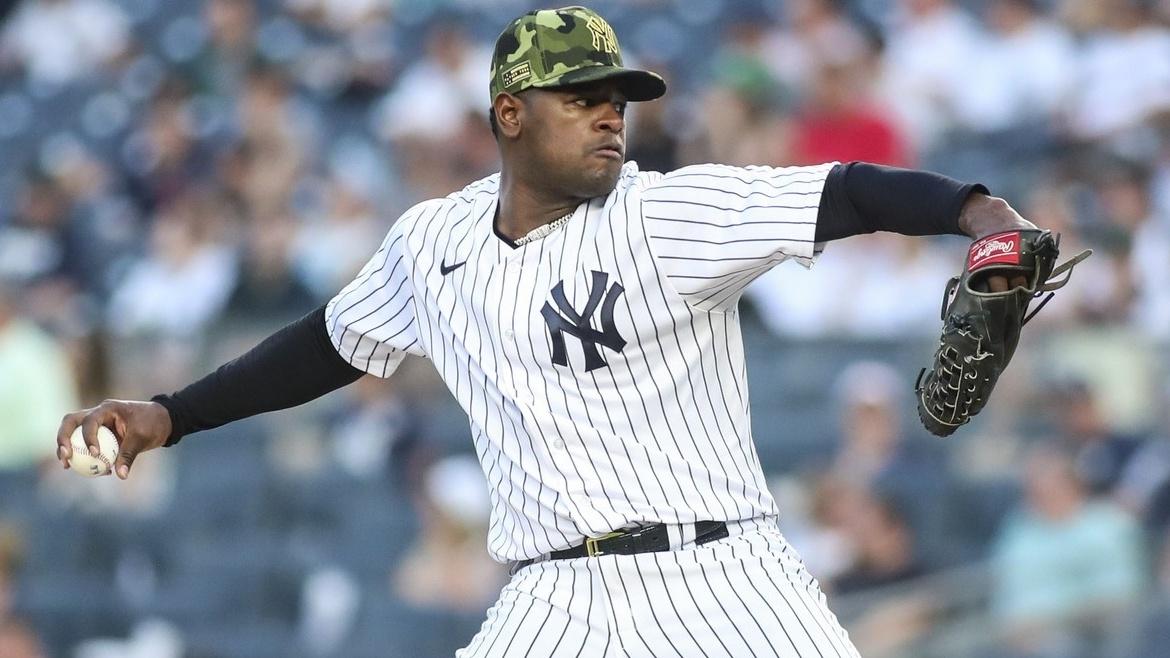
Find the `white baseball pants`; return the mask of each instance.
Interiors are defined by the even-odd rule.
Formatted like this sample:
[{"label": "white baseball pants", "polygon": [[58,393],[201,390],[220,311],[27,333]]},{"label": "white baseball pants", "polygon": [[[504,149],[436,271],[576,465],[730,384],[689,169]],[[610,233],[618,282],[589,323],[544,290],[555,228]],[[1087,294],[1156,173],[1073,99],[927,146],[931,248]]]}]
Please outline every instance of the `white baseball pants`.
[{"label": "white baseball pants", "polygon": [[828,606],[819,586],[777,528],[774,519],[729,523],[730,537],[677,551],[545,561],[521,569],[504,588],[478,633],[455,658],[611,658],[624,657],[728,658],[769,657],[800,658],[858,658],[858,652]]}]

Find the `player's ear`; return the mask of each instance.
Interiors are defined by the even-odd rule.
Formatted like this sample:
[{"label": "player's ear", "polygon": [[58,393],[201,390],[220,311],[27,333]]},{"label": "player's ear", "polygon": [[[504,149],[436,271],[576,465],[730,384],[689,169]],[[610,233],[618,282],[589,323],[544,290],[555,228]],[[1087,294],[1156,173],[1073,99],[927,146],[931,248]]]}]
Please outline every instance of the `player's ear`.
[{"label": "player's ear", "polygon": [[523,112],[523,102],[518,96],[502,91],[494,100],[493,105],[500,136],[515,140],[520,134]]}]

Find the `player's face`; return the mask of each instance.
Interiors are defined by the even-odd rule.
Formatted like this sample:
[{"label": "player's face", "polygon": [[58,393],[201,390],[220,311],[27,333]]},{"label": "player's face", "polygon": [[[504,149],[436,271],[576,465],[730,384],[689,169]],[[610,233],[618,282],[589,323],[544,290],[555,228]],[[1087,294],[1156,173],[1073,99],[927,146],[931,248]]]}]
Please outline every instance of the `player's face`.
[{"label": "player's face", "polygon": [[523,136],[531,170],[540,173],[540,180],[554,191],[571,197],[585,199],[606,195],[614,189],[625,157],[625,120],[626,99],[613,82],[601,82],[550,90],[535,90],[524,96],[527,107]]}]

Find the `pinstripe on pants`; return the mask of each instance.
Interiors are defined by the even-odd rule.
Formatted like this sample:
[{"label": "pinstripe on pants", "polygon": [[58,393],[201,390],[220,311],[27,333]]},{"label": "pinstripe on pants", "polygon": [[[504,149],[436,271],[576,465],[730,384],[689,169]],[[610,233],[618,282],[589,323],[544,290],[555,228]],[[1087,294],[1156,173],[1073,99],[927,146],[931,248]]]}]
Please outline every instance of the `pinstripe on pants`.
[{"label": "pinstripe on pants", "polygon": [[733,537],[680,551],[546,561],[528,567],[516,573],[488,614],[482,628],[457,658],[569,657],[784,658],[833,658],[858,657],[856,650],[826,603],[825,596],[772,520],[756,522]]}]

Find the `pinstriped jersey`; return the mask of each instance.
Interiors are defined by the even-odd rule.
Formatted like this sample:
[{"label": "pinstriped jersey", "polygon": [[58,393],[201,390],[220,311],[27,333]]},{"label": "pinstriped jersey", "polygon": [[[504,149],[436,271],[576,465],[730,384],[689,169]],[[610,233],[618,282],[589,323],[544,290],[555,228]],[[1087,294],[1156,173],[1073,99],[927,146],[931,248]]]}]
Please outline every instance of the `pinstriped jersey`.
[{"label": "pinstriped jersey", "polygon": [[582,543],[584,538],[639,524],[744,519],[777,514],[752,442],[745,365],[736,304],[745,285],[774,265],[790,258],[810,266],[818,251],[814,238],[820,196],[831,165],[785,168],[697,165],[667,173],[641,172],[629,161],[611,194],[581,203],[565,223],[543,238],[514,248],[494,231],[499,175],[490,176],[446,197],[424,202],[404,213],[359,275],[328,304],[325,322],[335,348],[355,368],[388,377],[407,353],[428,357],[468,417],[475,448],[488,481],[492,508],[488,550],[500,561],[525,559]]}]

